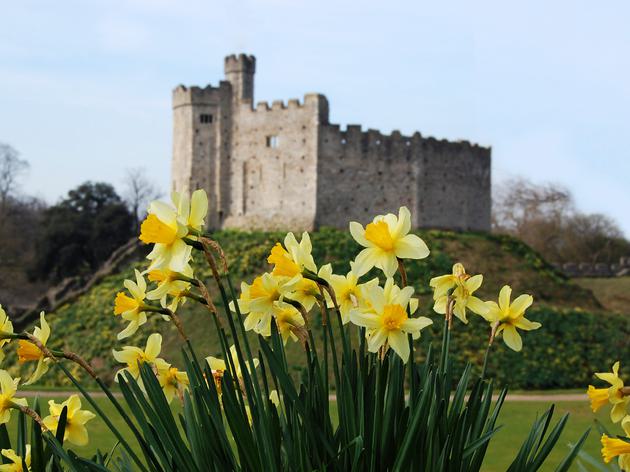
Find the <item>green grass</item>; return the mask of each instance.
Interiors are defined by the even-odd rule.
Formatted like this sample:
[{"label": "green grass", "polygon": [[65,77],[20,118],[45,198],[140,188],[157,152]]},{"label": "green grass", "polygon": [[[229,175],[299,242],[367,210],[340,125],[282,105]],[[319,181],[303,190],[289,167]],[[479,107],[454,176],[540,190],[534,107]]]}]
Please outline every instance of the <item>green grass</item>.
[{"label": "green grass", "polygon": [[630,276],[625,277],[611,278],[576,278],[573,282],[582,287],[591,290],[600,303],[603,305],[606,310],[630,315]]},{"label": "green grass", "polygon": [[[545,402],[526,402],[508,401],[504,406],[498,423],[504,426],[492,440],[482,469],[487,472],[504,472],[514,458],[520,445],[537,415],[545,411],[549,404]],[[616,431],[609,421],[608,410],[593,414],[586,402],[557,402],[556,407],[555,422],[565,413],[571,413],[567,425],[556,447],[546,461],[542,471],[552,471],[568,451],[568,444],[576,441],[585,430],[592,426],[594,418],[598,418],[612,431]],[[65,444],[82,456],[90,456],[98,449],[104,452],[109,451],[115,446],[116,440],[99,417],[88,423],[90,442],[85,448]],[[99,404],[112,421],[126,432],[125,437],[131,436],[109,402],[103,398],[96,398]],[[599,435],[594,427],[582,449],[596,458],[600,453]],[[11,439],[15,438],[16,430],[15,414],[9,428]],[[47,413],[47,397],[41,400],[43,415]],[[60,402],[64,398],[54,397],[55,401]],[[83,400],[84,408],[88,409],[86,400]]]}]

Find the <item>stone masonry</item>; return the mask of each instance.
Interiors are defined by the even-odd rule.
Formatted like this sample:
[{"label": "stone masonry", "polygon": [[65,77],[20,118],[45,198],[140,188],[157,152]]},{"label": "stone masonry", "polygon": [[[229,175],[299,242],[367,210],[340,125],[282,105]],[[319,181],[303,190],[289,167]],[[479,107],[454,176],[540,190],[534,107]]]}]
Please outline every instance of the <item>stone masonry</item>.
[{"label": "stone masonry", "polygon": [[255,57],[242,54],[225,57],[225,79],[216,87],[187,87],[180,85],[173,92],[173,114],[174,122],[172,176],[172,190],[189,192],[201,187],[207,191],[210,202],[208,224],[210,228],[279,229],[310,230],[324,226],[345,228],[351,219],[367,224],[374,215],[397,211],[402,204],[411,209],[413,227],[490,231],[491,201],[491,149],[463,141],[453,142],[422,137],[418,131],[408,138],[395,131],[389,136],[374,130],[363,131],[359,125],[348,125],[345,130],[329,122],[328,100],[322,94],[306,94],[302,102],[296,100],[253,103],[254,89]]}]

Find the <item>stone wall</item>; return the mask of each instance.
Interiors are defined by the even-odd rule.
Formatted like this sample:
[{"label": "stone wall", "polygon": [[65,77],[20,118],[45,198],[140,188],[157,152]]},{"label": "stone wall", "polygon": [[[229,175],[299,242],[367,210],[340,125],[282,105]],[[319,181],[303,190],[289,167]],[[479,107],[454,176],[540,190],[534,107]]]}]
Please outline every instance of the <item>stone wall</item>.
[{"label": "stone wall", "polygon": [[619,263],[608,264],[606,263],[572,263],[556,264],[555,267],[569,277],[613,277],[630,276],[630,257],[621,257]]},{"label": "stone wall", "polygon": [[466,142],[456,143],[421,137],[417,132],[411,137],[401,135],[397,130],[386,136],[375,130],[361,131],[361,126],[349,125],[344,132],[336,125],[322,125],[320,135],[320,149],[318,167],[318,201],[317,226],[345,227],[349,219],[366,223],[376,214],[396,212],[400,206],[406,205],[412,213],[414,227],[425,227],[488,231],[490,227],[490,150]]}]

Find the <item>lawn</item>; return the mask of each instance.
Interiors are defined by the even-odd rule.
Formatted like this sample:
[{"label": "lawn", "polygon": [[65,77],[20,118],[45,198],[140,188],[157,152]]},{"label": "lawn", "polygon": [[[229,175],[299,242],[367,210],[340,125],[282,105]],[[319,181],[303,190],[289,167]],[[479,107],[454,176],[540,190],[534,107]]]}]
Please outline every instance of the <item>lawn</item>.
[{"label": "lawn", "polygon": [[625,277],[609,278],[577,278],[572,281],[582,287],[591,290],[600,303],[603,305],[606,310],[626,314],[630,314],[630,276]]},{"label": "lawn", "polygon": [[[491,443],[484,465],[483,470],[490,472],[504,472],[516,454],[521,443],[528,431],[537,414],[543,413],[548,406],[548,402],[540,401],[532,402],[508,401],[504,406],[499,423],[504,426],[497,434]],[[607,427],[611,426],[605,410],[594,415],[586,402],[566,401],[556,403],[557,410],[554,417],[557,422],[564,413],[570,413],[570,417],[564,432],[559,441],[558,445],[548,458],[542,470],[551,472],[568,450],[568,444],[577,440],[581,434],[593,424],[593,418],[598,417]],[[89,423],[90,443],[84,447],[71,447],[77,453],[84,456],[93,454],[97,448],[103,451],[108,451],[114,446],[116,441],[101,420],[98,418]],[[593,429],[583,449],[595,457],[599,457],[599,434]],[[98,403],[109,416],[116,425],[123,426],[111,405],[104,398],[97,398]],[[11,438],[15,435],[16,422],[14,416],[10,428]],[[44,414],[47,410],[46,403],[50,398],[42,399]],[[59,397],[55,401],[62,401]],[[88,403],[84,401],[84,407]]]}]

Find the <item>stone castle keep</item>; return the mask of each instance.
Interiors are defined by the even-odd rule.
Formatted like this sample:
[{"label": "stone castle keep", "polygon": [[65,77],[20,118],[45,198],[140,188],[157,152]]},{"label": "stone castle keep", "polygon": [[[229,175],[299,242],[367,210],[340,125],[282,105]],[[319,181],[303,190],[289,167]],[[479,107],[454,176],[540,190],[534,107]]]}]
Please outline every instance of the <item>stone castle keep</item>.
[{"label": "stone castle keep", "polygon": [[490,149],[465,142],[452,142],[423,137],[417,132],[408,138],[395,131],[389,136],[374,130],[362,131],[360,125],[348,125],[344,131],[337,125],[329,123],[329,106],[326,97],[320,94],[306,94],[303,100],[274,101],[270,107],[265,101],[254,105],[254,77],[256,62],[254,57],[241,54],[225,57],[225,79],[216,87],[177,87],[173,92],[174,135],[173,140],[172,185],[174,190],[186,192],[201,188],[208,192],[210,203],[208,222],[210,228],[301,229],[311,230],[323,226],[346,228],[350,219],[366,224],[374,215],[397,211],[402,204],[410,208],[414,227],[488,231],[490,227],[491,197]]}]

